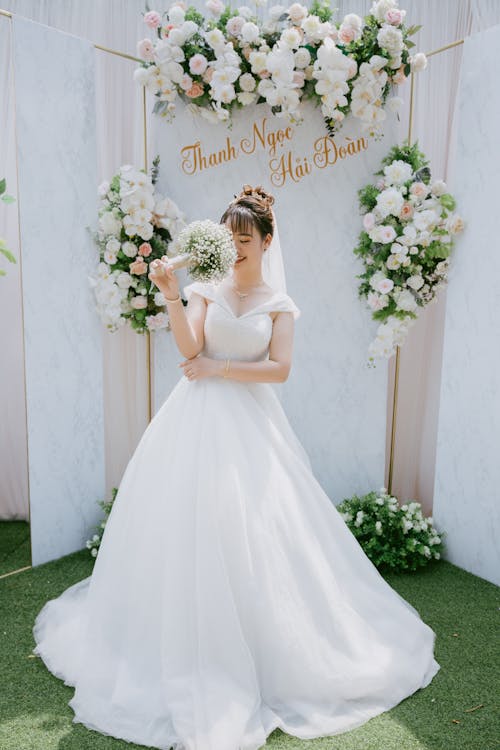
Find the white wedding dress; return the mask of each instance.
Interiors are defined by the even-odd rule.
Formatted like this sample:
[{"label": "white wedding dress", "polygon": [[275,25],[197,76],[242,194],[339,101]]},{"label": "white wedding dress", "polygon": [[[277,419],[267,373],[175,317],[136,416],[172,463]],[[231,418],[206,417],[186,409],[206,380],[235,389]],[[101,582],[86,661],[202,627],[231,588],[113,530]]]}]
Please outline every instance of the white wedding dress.
[{"label": "white wedding dress", "polygon": [[[428,684],[440,668],[433,655],[435,634],[414,608],[383,580],[314,476],[308,456],[291,427],[272,384],[244,382],[218,376],[189,381],[183,374],[144,433],[127,467],[106,526],[92,575],[72,586],[41,608],[33,629],[38,654],[51,672],[76,689],[72,698],[73,720],[99,732],[162,750],[258,750],[276,727],[298,738],[311,738],[342,733],[364,723]],[[204,353],[210,357],[254,361],[266,359],[272,328],[271,311],[301,312],[284,291],[237,317],[217,285],[195,282],[183,288],[186,296],[197,291],[210,300],[206,316]]]}]

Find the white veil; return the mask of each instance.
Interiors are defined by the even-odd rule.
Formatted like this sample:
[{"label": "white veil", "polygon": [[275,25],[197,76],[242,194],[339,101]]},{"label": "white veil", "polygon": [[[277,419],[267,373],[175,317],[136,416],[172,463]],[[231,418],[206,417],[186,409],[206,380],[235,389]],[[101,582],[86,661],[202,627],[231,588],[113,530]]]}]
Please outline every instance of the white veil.
[{"label": "white veil", "polygon": [[262,271],[264,282],[268,284],[274,290],[286,293],[287,289],[286,284],[286,280],[278,229],[276,217],[273,208],[272,211],[274,228],[272,241],[267,249],[265,250],[262,262]]}]

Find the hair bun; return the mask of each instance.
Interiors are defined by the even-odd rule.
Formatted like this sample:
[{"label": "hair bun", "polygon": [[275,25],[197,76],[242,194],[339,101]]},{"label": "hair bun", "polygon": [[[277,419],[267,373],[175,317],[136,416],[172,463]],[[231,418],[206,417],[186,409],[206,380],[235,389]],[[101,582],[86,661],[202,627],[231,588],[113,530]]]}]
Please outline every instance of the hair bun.
[{"label": "hair bun", "polygon": [[240,202],[240,200],[250,197],[257,199],[267,208],[271,208],[275,201],[274,197],[264,189],[261,185],[253,187],[246,183],[238,196],[236,196],[236,202]]}]

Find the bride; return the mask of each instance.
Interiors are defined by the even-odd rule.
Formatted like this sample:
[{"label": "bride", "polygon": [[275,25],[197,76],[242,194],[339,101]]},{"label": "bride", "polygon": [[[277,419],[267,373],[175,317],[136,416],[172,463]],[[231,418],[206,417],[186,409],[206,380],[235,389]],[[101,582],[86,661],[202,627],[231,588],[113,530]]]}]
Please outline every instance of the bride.
[{"label": "bride", "polygon": [[101,543],[92,575],[73,585],[41,608],[33,627],[36,649],[50,671],[76,690],[70,702],[75,721],[103,734],[166,750],[258,750],[275,728],[304,739],[338,734],[357,727],[429,684],[440,667],[434,658],[435,633],[377,571],[310,470],[309,458],[289,423],[271,383],[285,381],[291,368],[294,322],[301,312],[287,294],[271,194],[246,185],[220,218],[232,230],[238,257],[231,274],[218,284],[195,282],[183,287],[189,305],[183,305],[175,272],[158,260],[150,276],[166,298],[173,335],[183,357],[181,377],[145,431],[125,471]]}]

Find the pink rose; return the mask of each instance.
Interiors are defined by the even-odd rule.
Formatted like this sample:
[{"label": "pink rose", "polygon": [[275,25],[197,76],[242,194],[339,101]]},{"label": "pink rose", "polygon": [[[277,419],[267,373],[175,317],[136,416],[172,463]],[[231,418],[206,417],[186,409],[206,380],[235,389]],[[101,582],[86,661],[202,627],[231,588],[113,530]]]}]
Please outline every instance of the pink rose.
[{"label": "pink rose", "polygon": [[377,286],[379,293],[380,291],[383,295],[389,292],[393,289],[394,285],[393,281],[389,279],[385,278],[380,281]]},{"label": "pink rose", "polygon": [[185,74],[182,76],[179,86],[185,91],[189,90],[193,84],[193,80],[189,74]]},{"label": "pink rose", "polygon": [[208,66],[206,70],[202,76],[203,81],[207,83],[211,82],[213,76],[214,70],[211,66]]},{"label": "pink rose", "polygon": [[410,220],[413,215],[413,207],[411,203],[407,202],[405,202],[402,207],[400,213],[400,219],[405,220]]},{"label": "pink rose", "polygon": [[147,308],[147,297],[142,295],[136,295],[130,299],[130,305],[135,309],[143,309]]},{"label": "pink rose", "polygon": [[379,234],[380,240],[382,244],[387,244],[391,242],[395,239],[396,235],[396,231],[394,229],[391,225],[381,225],[379,228]]},{"label": "pink rose", "polygon": [[394,8],[395,9],[388,10],[385,17],[387,22],[392,25],[397,26],[401,24],[403,20],[404,14],[400,9]]},{"label": "pink rose", "polygon": [[410,193],[418,198],[422,198],[426,196],[428,191],[428,187],[422,182],[414,182],[410,187]]},{"label": "pink rose", "polygon": [[175,27],[174,24],[167,24],[167,25],[161,28],[160,35],[162,39],[167,38],[171,29]]},{"label": "pink rose", "polygon": [[185,92],[188,97],[192,98],[196,98],[202,95],[204,91],[204,89],[202,85],[198,82],[194,82],[190,89],[189,89]]},{"label": "pink rose", "polygon": [[363,220],[363,225],[366,231],[368,231],[372,229],[375,225],[375,218],[373,214],[372,213],[368,213],[364,215]]},{"label": "pink rose", "polygon": [[271,76],[271,73],[266,69],[264,69],[258,74],[260,78],[267,78]]},{"label": "pink rose", "polygon": [[205,56],[199,53],[194,55],[190,58],[189,63],[190,72],[195,75],[202,75],[205,71],[207,67],[208,62]]},{"label": "pink rose", "polygon": [[130,273],[132,274],[139,275],[143,274],[147,272],[148,267],[143,258],[139,256],[137,256],[136,260],[129,264]]},{"label": "pink rose", "polygon": [[159,13],[155,11],[148,11],[144,16],[144,21],[147,26],[152,29],[157,29],[161,24],[161,17]]},{"label": "pink rose", "polygon": [[149,242],[144,242],[139,246],[138,251],[139,255],[144,256],[142,257],[147,257],[151,254],[152,250],[152,248]]},{"label": "pink rose", "polygon": [[154,47],[150,39],[147,38],[140,41],[137,46],[138,54],[139,57],[146,61],[151,61],[154,59],[153,55],[154,51]]},{"label": "pink rose", "polygon": [[342,43],[347,44],[353,41],[355,37],[355,32],[353,28],[349,26],[346,26],[339,29],[338,37]]}]

